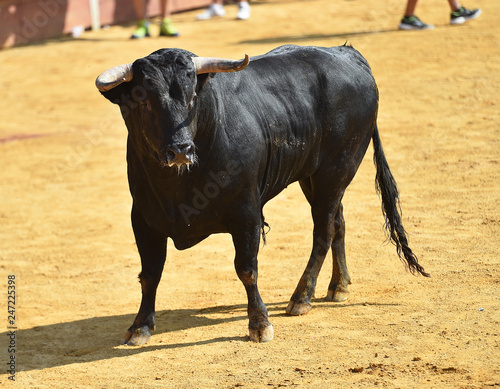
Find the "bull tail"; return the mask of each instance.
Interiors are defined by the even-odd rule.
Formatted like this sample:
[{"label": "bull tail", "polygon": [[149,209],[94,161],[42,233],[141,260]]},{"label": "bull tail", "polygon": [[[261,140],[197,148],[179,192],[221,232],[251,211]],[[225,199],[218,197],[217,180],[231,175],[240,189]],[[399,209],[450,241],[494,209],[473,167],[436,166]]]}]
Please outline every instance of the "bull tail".
[{"label": "bull tail", "polygon": [[376,191],[381,195],[382,201],[382,210],[385,220],[385,228],[389,239],[395,244],[399,258],[405,263],[409,271],[413,274],[418,273],[426,277],[431,277],[418,262],[417,256],[413,253],[408,244],[407,234],[402,224],[398,188],[385,157],[378,131],[378,127],[376,125],[372,138],[374,150],[374,162],[376,166]]},{"label": "bull tail", "polygon": [[[265,220],[262,208],[261,211],[261,233],[263,241],[263,243],[265,246],[267,242],[266,238],[266,235],[271,229],[269,225]],[[267,232],[265,229],[267,226]]]}]

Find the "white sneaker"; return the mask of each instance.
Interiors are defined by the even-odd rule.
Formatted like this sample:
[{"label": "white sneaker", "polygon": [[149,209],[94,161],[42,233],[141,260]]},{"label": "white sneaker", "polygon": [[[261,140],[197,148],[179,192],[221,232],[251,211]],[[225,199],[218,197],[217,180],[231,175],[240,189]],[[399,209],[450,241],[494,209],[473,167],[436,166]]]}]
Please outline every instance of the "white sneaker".
[{"label": "white sneaker", "polygon": [[245,20],[249,19],[250,15],[250,7],[248,2],[239,2],[238,4],[239,10],[238,8],[237,19],[240,20]]},{"label": "white sneaker", "polygon": [[216,16],[223,17],[226,13],[222,5],[214,3],[209,6],[204,12],[198,15],[197,15],[196,19],[199,20],[208,20]]}]

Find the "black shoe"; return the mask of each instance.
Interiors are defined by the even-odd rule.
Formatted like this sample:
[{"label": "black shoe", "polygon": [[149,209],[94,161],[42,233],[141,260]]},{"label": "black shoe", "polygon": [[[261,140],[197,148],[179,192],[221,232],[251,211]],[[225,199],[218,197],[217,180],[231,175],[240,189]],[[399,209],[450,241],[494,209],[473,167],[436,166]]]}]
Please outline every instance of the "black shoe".
[{"label": "black shoe", "polygon": [[461,24],[467,21],[475,19],[481,15],[481,9],[469,10],[463,7],[462,7],[457,11],[455,11],[451,13],[450,24],[454,25],[457,24]]},{"label": "black shoe", "polygon": [[402,30],[421,30],[430,29],[434,28],[434,26],[423,23],[418,17],[413,15],[414,16],[406,17],[406,16],[402,19],[400,24],[399,25],[399,29]]}]

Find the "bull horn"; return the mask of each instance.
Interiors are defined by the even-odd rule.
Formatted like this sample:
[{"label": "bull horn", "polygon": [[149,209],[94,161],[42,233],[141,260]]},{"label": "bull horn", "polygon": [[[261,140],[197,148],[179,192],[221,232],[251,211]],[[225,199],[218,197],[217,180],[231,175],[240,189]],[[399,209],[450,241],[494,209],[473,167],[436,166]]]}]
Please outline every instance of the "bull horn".
[{"label": "bull horn", "polygon": [[245,54],[245,58],[242,60],[233,60],[220,58],[202,57],[192,57],[192,61],[194,62],[197,74],[217,72],[234,72],[242,70],[248,65],[249,61],[249,56]]},{"label": "bull horn", "polygon": [[119,85],[124,82],[128,82],[132,80],[133,76],[132,68],[132,64],[130,63],[128,64],[120,65],[107,70],[100,74],[96,79],[95,84],[99,91],[104,92],[108,91]]}]

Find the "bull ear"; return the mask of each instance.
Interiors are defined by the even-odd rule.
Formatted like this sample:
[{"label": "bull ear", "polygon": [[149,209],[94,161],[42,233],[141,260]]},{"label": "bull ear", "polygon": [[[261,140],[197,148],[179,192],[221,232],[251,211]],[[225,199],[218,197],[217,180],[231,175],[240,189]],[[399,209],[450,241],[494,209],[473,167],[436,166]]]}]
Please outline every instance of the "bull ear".
[{"label": "bull ear", "polygon": [[132,64],[128,64],[120,65],[107,70],[100,74],[97,78],[95,82],[97,89],[101,92],[106,92],[114,88],[124,82],[128,82],[132,80],[133,76],[132,68]]},{"label": "bull ear", "polygon": [[242,70],[248,65],[249,61],[249,56],[245,54],[245,58],[241,60],[233,60],[220,58],[202,57],[193,57],[191,58],[195,66],[197,74],[209,73],[222,72],[234,72]]}]

